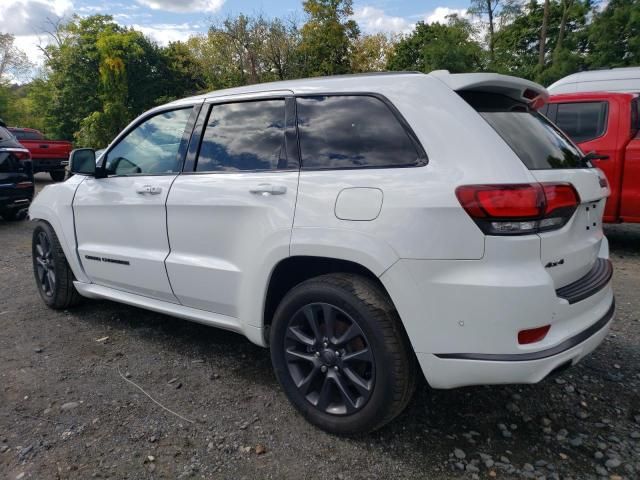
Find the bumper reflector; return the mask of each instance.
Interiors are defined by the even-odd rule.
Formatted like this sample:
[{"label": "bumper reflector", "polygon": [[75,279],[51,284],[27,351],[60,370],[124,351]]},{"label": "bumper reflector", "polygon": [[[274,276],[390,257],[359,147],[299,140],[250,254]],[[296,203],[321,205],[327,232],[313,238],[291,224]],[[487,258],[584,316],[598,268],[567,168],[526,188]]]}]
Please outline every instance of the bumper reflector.
[{"label": "bumper reflector", "polygon": [[544,339],[550,329],[550,324],[545,326],[539,327],[532,329],[523,330],[518,333],[518,343],[522,345],[523,344],[529,344],[538,342]]}]

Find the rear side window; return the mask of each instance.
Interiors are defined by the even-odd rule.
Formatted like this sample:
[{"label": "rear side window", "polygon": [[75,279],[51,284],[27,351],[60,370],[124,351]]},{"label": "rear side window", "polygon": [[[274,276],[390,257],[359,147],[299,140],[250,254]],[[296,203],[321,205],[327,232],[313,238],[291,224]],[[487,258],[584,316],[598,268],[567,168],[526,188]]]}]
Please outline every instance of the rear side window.
[{"label": "rear side window", "polygon": [[567,137],[542,115],[523,103],[506,96],[492,93],[463,91],[459,93],[493,128],[511,148],[530,170],[573,168],[585,168],[589,166],[584,162],[582,153]]},{"label": "rear side window", "polygon": [[384,102],[377,97],[364,95],[326,96],[298,97],[297,102],[298,125],[302,163],[302,169],[370,168],[415,166],[424,163],[426,156],[410,132]]},{"label": "rear side window", "polygon": [[44,136],[38,132],[19,130],[13,130],[13,133],[18,140],[44,140]]},{"label": "rear side window", "polygon": [[196,167],[197,172],[236,171],[264,171],[288,168],[285,132],[287,127],[285,102],[284,98],[272,100],[251,101],[213,105],[204,133]]},{"label": "rear side window", "polygon": [[608,102],[603,101],[601,102],[583,102],[561,103],[557,104],[557,112],[555,121],[556,125],[568,135],[573,141],[578,143],[592,140],[601,136],[605,133],[607,124]]},{"label": "rear side window", "polygon": [[6,141],[11,139],[13,138],[11,133],[6,129],[4,127],[0,127],[0,142]]}]

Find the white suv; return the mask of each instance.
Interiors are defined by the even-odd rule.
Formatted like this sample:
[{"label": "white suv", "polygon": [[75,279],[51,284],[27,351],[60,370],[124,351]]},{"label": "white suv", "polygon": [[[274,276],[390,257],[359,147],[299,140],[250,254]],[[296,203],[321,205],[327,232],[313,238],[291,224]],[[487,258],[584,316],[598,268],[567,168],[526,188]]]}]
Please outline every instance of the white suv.
[{"label": "white suv", "polygon": [[609,189],[602,172],[592,167],[573,143],[533,109],[546,99],[548,93],[535,83],[502,75],[435,72],[428,75],[407,73],[332,77],[249,86],[181,100],[151,110],[132,122],[109,146],[96,166],[93,150],[74,150],[70,162],[74,177],[43,189],[29,210],[31,218],[38,221],[33,236],[33,265],[41,297],[52,308],[68,308],[81,296],[108,299],[238,332],[256,344],[270,347],[274,369],[290,401],[310,422],[334,433],[356,433],[379,428],[400,413],[411,398],[419,366],[431,388],[449,388],[475,384],[532,383],[581,359],[603,341],[613,316],[612,269],[600,219]]}]

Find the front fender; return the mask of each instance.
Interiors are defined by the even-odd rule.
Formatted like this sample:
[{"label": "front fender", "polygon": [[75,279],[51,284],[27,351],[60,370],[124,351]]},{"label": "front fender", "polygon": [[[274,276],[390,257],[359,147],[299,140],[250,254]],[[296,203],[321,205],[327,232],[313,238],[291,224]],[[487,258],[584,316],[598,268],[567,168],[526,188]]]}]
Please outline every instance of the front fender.
[{"label": "front fender", "polygon": [[88,283],[90,282],[83,269],[77,254],[73,209],[73,198],[78,187],[85,177],[76,175],[64,182],[46,186],[43,190],[39,192],[29,208],[29,219],[34,220],[42,220],[48,222],[52,227],[57,235],[69,265],[78,281]]}]

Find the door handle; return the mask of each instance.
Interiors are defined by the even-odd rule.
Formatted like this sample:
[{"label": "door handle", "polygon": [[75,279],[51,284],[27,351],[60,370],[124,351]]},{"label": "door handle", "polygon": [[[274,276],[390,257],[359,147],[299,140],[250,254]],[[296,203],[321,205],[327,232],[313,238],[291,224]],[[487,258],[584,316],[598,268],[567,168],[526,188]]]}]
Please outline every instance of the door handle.
[{"label": "door handle", "polygon": [[257,194],[265,196],[272,195],[280,195],[285,194],[287,190],[286,186],[282,185],[274,185],[264,183],[266,184],[260,184],[256,187],[250,189],[250,193]]},{"label": "door handle", "polygon": [[161,193],[162,192],[162,188],[158,186],[152,185],[146,185],[142,186],[138,186],[136,189],[136,193],[141,194],[147,194],[156,195]]}]

